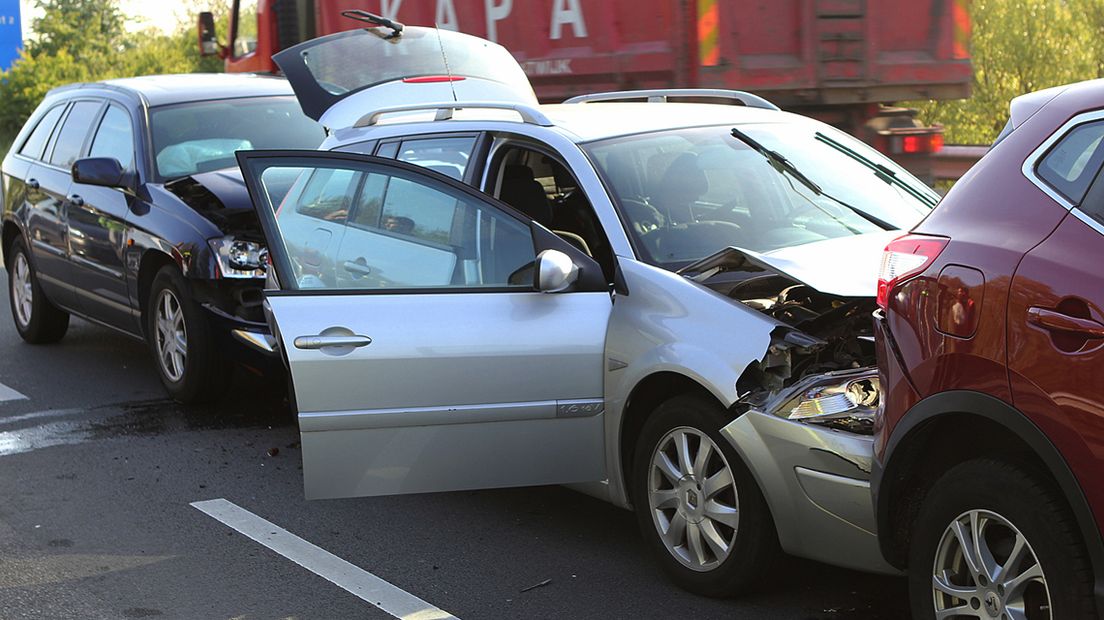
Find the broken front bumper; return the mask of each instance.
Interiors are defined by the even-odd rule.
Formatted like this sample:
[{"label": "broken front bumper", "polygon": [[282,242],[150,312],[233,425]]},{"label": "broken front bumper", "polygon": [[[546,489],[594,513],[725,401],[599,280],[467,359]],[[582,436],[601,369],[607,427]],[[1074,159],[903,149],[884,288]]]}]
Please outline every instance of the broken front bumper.
[{"label": "broken front bumper", "polygon": [[[802,389],[800,385],[759,408],[751,408],[720,430],[737,450],[755,477],[772,512],[781,546],[787,553],[857,570],[886,573],[899,573],[883,559],[879,549],[870,489],[873,437],[780,417],[771,412],[781,403],[787,402]],[[870,369],[847,374],[858,378]]]}]

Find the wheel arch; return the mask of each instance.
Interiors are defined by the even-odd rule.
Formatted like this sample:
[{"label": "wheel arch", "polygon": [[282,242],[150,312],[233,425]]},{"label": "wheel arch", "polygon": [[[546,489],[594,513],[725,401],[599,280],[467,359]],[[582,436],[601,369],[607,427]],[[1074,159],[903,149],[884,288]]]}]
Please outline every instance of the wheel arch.
[{"label": "wheel arch", "polygon": [[1024,414],[1004,401],[980,392],[957,390],[936,394],[915,405],[901,420],[888,441],[880,469],[875,476],[875,511],[882,553],[889,563],[899,568],[905,565],[909,550],[911,526],[920,504],[937,477],[949,467],[982,455],[1007,460],[1011,456],[1017,464],[1032,466],[1054,482],[1074,517],[1093,566],[1096,596],[1099,607],[1104,600],[1104,543],[1087,499],[1072,471],[1059,451],[1041,429]]},{"label": "wheel arch", "polygon": [[146,314],[149,303],[149,298],[154,280],[157,274],[163,267],[171,265],[179,268],[178,262],[171,256],[158,250],[148,250],[141,256],[137,280],[137,295],[142,321],[142,330],[144,335],[147,328]]},{"label": "wheel arch", "polygon": [[685,374],[671,370],[663,370],[651,373],[636,383],[625,402],[621,418],[619,440],[620,475],[622,484],[630,503],[632,502],[629,479],[638,438],[647,418],[661,402],[678,395],[693,393],[712,399],[723,405],[716,395],[698,381]]},{"label": "wheel arch", "polygon": [[11,246],[15,239],[23,237],[22,231],[18,224],[13,219],[5,219],[0,234],[0,257],[6,265]]}]

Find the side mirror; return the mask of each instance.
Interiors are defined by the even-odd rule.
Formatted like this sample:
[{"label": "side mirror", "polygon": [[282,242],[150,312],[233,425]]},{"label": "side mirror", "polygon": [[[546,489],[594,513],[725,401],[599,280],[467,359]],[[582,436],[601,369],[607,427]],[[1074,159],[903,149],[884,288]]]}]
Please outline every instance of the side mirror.
[{"label": "side mirror", "polygon": [[212,56],[223,56],[223,48],[219,44],[217,38],[217,33],[213,14],[208,11],[199,13],[197,28],[199,49],[200,55],[205,57]]},{"label": "side mirror", "polygon": [[550,249],[541,252],[536,259],[536,289],[545,293],[555,293],[567,291],[577,280],[579,272],[578,267],[568,255],[558,250]]},{"label": "side mirror", "polygon": [[77,160],[73,165],[71,173],[74,181],[82,184],[122,189],[133,189],[133,175],[122,167],[119,161],[114,158],[96,157]]}]

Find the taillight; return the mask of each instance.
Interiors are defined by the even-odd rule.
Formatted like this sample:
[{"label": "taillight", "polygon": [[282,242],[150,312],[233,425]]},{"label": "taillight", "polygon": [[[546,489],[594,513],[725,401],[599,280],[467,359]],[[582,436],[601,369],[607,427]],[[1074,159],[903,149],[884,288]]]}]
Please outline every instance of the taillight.
[{"label": "taillight", "polygon": [[887,309],[889,295],[896,286],[921,273],[931,265],[949,242],[947,238],[913,234],[909,234],[891,241],[884,250],[879,274],[876,303],[882,310]]}]

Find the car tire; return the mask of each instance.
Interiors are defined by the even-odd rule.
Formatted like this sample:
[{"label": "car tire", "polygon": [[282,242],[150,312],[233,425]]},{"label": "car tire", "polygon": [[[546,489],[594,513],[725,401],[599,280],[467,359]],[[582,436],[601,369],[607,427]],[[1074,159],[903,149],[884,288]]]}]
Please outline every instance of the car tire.
[{"label": "car tire", "polygon": [[[908,560],[910,599],[914,619],[933,620],[939,611],[961,607],[969,617],[1010,617],[1084,620],[1095,618],[1092,573],[1086,551],[1065,502],[1047,478],[1020,466],[989,459],[977,459],[957,465],[941,476],[923,500],[915,524]],[[1017,584],[1015,579],[1038,569],[1042,579],[1030,577]],[[1025,615],[1004,614],[1008,607],[1024,607]],[[984,568],[974,573],[970,565],[978,566],[978,558],[983,558]],[[1012,555],[1019,545],[1019,561],[1012,561]],[[974,545],[975,539],[983,542],[984,551]],[[957,596],[945,593],[955,589]],[[983,534],[975,538],[975,530]]]},{"label": "car tire", "polygon": [[68,313],[58,308],[48,300],[42,290],[28,253],[22,239],[16,239],[10,247],[6,259],[8,276],[10,308],[17,331],[23,340],[32,344],[44,344],[57,342],[63,338],[68,329],[70,317]]},{"label": "car tire", "polygon": [[[710,398],[696,395],[680,395],[663,402],[647,419],[640,433],[633,459],[631,491],[639,528],[665,573],[679,586],[693,593],[718,598],[736,596],[752,588],[781,555],[772,516],[756,481],[739,455],[718,431],[729,419],[723,408]],[[684,451],[690,466],[680,465]],[[707,445],[708,449],[703,462],[702,451]]]},{"label": "car tire", "polygon": [[163,385],[173,399],[185,404],[198,404],[215,400],[224,393],[230,381],[232,366],[217,350],[213,332],[202,308],[191,296],[190,287],[180,272],[173,266],[165,266],[155,276],[147,303],[145,320],[147,340]]}]

